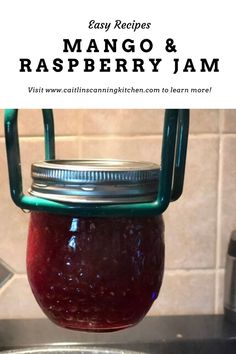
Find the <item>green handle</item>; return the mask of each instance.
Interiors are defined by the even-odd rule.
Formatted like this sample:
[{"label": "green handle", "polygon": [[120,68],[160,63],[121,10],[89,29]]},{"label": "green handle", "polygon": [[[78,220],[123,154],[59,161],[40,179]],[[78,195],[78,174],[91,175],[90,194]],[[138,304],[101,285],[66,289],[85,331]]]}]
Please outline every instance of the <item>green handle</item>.
[{"label": "green handle", "polygon": [[51,109],[44,109],[42,110],[43,114],[44,125],[45,145],[45,160],[48,160],[55,159],[55,141],[54,124],[53,113]]},{"label": "green handle", "polygon": [[[168,206],[170,201],[173,201],[180,197],[183,187],[186,156],[189,122],[189,110],[167,109],[165,113],[161,160],[159,186],[156,200],[152,202],[104,205],[98,204],[72,204],[53,201],[23,194],[22,189],[22,180],[19,143],[17,125],[17,119],[18,111],[15,109],[9,109],[5,111],[5,134],[11,196],[16,205],[23,209],[42,211],[63,214],[75,215],[88,217],[91,216],[97,217],[122,216],[152,216],[163,213]],[[55,143],[53,113],[50,109],[43,109],[45,145],[45,160],[55,159]]]},{"label": "green handle", "polygon": [[178,124],[177,128],[176,147],[175,158],[174,175],[174,179],[172,188],[171,201],[175,201],[181,196],[183,189],[185,169],[185,165],[187,150],[188,137],[189,125],[189,112],[186,110],[179,110]]}]

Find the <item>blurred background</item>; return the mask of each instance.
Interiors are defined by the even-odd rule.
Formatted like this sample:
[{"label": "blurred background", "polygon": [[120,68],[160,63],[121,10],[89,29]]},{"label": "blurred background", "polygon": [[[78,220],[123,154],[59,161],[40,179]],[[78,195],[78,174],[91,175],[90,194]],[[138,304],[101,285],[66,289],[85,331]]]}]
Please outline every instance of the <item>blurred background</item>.
[{"label": "blurred background", "polygon": [[[216,314],[223,312],[223,286],[226,249],[231,231],[236,227],[236,110],[211,110],[190,110],[190,130],[184,191],[182,197],[176,202],[170,205],[164,216],[165,223],[166,261],[164,280],[159,297],[148,314],[151,315]],[[54,110],[56,138],[56,158],[116,158],[160,162],[160,153],[164,110],[117,110]],[[4,141],[3,110],[0,110],[1,125],[0,130],[0,245],[0,319],[13,318],[39,318],[44,316],[31,293],[27,280],[25,262],[28,222],[29,216],[14,205],[10,198]],[[27,110],[19,110],[19,127],[22,165],[25,191],[30,187],[30,163],[44,159],[43,128],[41,110]]]}]

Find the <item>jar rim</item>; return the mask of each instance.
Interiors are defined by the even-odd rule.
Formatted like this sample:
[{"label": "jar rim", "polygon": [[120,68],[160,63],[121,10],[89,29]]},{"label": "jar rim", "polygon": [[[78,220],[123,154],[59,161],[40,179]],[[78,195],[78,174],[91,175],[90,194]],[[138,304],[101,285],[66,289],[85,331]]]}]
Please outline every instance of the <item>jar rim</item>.
[{"label": "jar rim", "polygon": [[149,162],[124,160],[104,159],[93,159],[73,160],[49,160],[37,162],[32,164],[31,169],[32,184],[29,193],[34,196],[71,203],[118,203],[142,202],[155,200],[157,192],[160,168],[157,164]]}]

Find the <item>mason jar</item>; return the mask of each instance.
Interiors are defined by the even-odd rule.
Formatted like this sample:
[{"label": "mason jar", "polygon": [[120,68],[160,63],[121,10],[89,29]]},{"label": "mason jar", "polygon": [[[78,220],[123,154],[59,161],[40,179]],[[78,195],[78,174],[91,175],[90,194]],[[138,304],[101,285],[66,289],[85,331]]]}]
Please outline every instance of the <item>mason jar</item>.
[{"label": "mason jar", "polygon": [[[147,313],[158,296],[162,282],[164,267],[164,225],[162,215],[134,217],[131,209],[128,216],[103,215],[98,217],[74,215],[64,215],[39,211],[31,211],[29,229],[27,251],[27,274],[32,291],[39,305],[48,318],[58,325],[67,328],[83,331],[105,332],[123,329],[137,324]],[[111,160],[52,160],[32,164],[32,185],[29,194],[42,198],[65,203],[69,206],[78,203],[84,208],[92,204],[97,208],[102,205],[116,204],[118,209],[122,203],[143,203],[155,200],[157,195],[159,175],[159,166],[154,163]]]}]

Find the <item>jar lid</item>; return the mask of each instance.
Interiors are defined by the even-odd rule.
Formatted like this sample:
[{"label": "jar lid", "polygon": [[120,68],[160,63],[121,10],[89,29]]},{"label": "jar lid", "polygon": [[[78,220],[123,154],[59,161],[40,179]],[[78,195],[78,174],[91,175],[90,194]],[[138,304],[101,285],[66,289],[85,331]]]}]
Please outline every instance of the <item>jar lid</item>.
[{"label": "jar lid", "polygon": [[71,203],[122,203],[154,201],[156,198],[159,176],[159,165],[147,162],[140,162],[120,160],[49,160],[32,164],[31,170],[32,182],[31,188],[29,192],[31,195],[52,200]]}]

